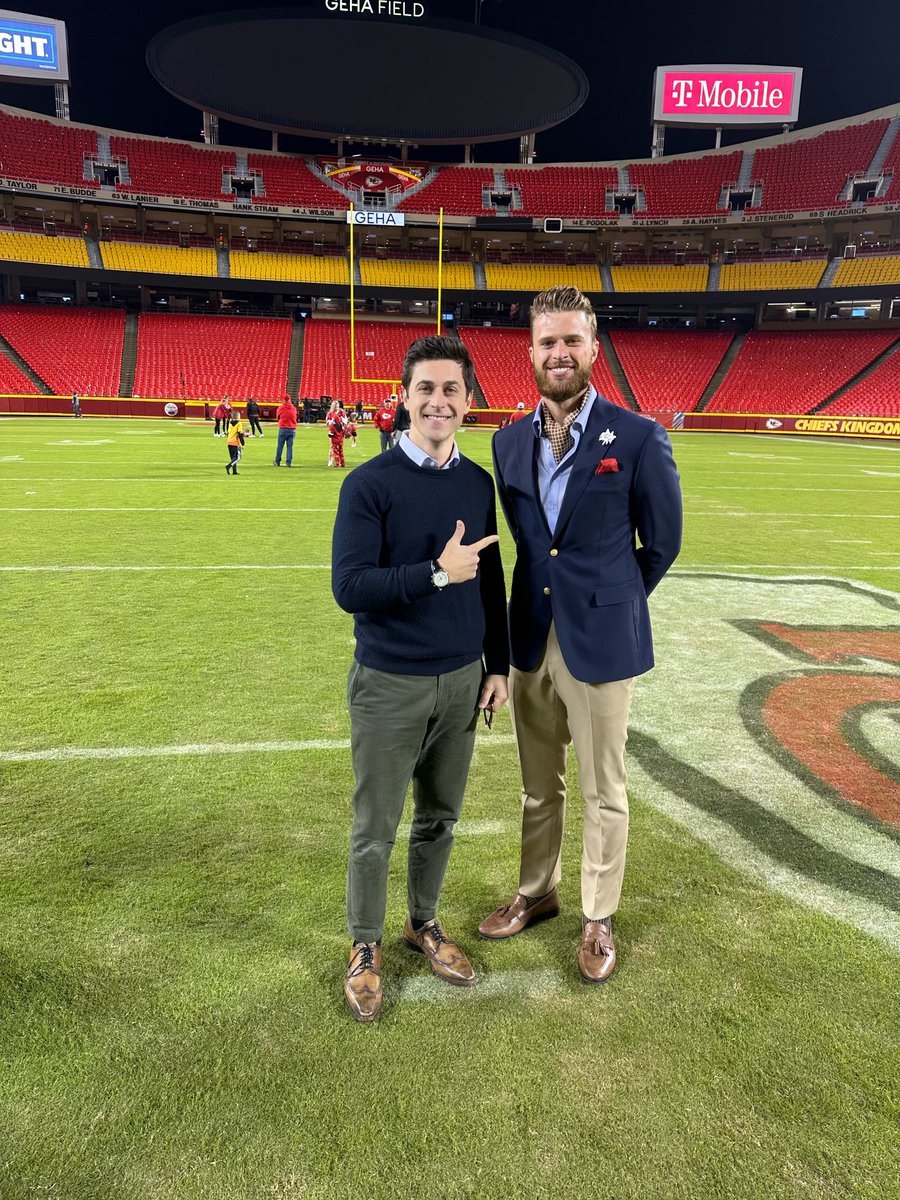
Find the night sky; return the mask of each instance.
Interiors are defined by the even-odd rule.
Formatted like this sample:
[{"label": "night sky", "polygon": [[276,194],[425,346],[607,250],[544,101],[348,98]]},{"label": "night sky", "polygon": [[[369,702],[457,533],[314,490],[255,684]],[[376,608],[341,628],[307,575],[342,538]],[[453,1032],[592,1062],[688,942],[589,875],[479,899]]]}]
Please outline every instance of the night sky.
[{"label": "night sky", "polygon": [[[481,0],[482,25],[511,32],[556,49],[576,61],[589,77],[591,94],[581,111],[562,125],[537,136],[537,162],[648,157],[653,68],[666,63],[762,63],[804,67],[799,128],[900,102],[900,72],[896,66],[900,37],[900,0],[874,0],[862,5],[839,0],[684,0],[605,3],[593,0]],[[152,78],[144,62],[147,43],[163,28],[190,17],[251,7],[226,0],[149,0],[145,3],[99,5],[95,0],[40,0],[35,8],[68,24],[71,76],[71,117],[75,121],[151,134],[199,140],[201,114],[168,95]],[[413,106],[417,89],[439,87],[449,94],[466,87],[465,63],[444,61],[420,64],[373,63],[371,87],[394,87],[402,76]],[[53,111],[52,88],[2,84],[0,102],[49,113]],[[474,24],[477,0],[424,0],[427,17]],[[706,148],[712,144],[712,131],[668,131],[666,153]],[[269,147],[264,132],[222,121],[222,143]],[[516,161],[517,142],[476,146],[479,161]],[[331,152],[330,144],[282,137],[282,149]],[[460,157],[451,148],[422,148],[419,157],[446,160]],[[726,133],[725,143],[778,130]],[[304,8],[325,16],[325,0],[316,0]],[[302,64],[298,66],[297,96],[302,105]],[[339,64],[335,64],[335,88],[342,87]]]}]

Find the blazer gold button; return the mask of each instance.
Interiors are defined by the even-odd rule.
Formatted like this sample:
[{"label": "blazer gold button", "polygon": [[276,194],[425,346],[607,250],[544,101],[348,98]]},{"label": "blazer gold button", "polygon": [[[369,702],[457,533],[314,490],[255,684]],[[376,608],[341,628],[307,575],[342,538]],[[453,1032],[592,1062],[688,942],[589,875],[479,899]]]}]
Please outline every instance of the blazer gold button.
[{"label": "blazer gold button", "polygon": [[550,550],[550,556],[554,557],[558,556],[558,549],[554,548]]},{"label": "blazer gold button", "polygon": [[549,595],[551,594],[551,590],[548,586],[543,589],[543,594],[545,595]]}]

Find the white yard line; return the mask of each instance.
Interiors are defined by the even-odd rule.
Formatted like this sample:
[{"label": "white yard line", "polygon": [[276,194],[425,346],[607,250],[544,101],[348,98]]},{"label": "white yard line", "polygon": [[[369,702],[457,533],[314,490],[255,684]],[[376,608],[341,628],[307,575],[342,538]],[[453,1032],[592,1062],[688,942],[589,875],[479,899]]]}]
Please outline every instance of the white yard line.
[{"label": "white yard line", "polygon": [[82,512],[101,513],[154,512],[158,513],[169,512],[210,512],[214,513],[233,512],[253,512],[334,513],[336,508],[303,508],[290,506],[280,507],[235,507],[229,504],[225,510],[220,506],[210,506],[206,507],[194,506],[140,507],[39,506],[25,507],[0,507],[0,512],[36,513],[45,512]]},{"label": "white yard line", "polygon": [[330,564],[230,564],[208,565],[106,565],[89,564],[85,565],[42,565],[20,566],[0,566],[0,571],[29,573],[38,572],[108,572],[235,571],[330,570]]},{"label": "white yard line", "polygon": [[[350,738],[338,739],[312,739],[293,741],[273,741],[175,744],[150,746],[110,747],[59,747],[33,751],[13,750],[0,751],[0,762],[59,762],[93,760],[116,760],[138,758],[205,756],[224,754],[301,752],[312,751],[345,751],[350,749]],[[490,732],[479,735],[476,740],[477,749],[490,745],[508,745],[514,743],[514,735]]]}]

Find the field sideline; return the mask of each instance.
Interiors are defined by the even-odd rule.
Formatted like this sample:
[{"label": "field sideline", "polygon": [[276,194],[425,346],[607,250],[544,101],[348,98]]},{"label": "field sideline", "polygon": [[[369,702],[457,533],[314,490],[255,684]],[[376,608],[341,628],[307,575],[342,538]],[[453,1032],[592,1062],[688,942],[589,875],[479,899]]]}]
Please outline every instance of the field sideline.
[{"label": "field sideline", "polygon": [[[518,772],[508,713],[481,731],[440,915],[470,953],[480,979],[472,991],[442,987],[401,943],[405,893],[404,826],[393,865],[385,946],[386,1009],[376,1027],[359,1027],[347,1016],[340,991],[348,944],[342,906],[351,785],[344,684],[353,649],[352,622],[330,598],[330,531],[343,472],[328,469],[324,427],[300,427],[293,470],[273,468],[274,431],[247,443],[238,478],[225,477],[226,443],[192,422],[0,418],[0,615],[6,635],[0,678],[0,1200],[520,1200],[885,1200],[895,1194],[900,973],[900,445],[680,433],[672,436],[686,497],[685,552],[651,599],[658,668],[639,682],[628,752],[632,826],[625,892],[616,925],[621,965],[606,989],[584,987],[577,974],[580,795],[573,786],[560,916],[505,944],[478,941],[474,927],[517,882]],[[490,435],[463,429],[462,451],[488,466]],[[364,428],[349,466],[376,452],[376,432]]]}]

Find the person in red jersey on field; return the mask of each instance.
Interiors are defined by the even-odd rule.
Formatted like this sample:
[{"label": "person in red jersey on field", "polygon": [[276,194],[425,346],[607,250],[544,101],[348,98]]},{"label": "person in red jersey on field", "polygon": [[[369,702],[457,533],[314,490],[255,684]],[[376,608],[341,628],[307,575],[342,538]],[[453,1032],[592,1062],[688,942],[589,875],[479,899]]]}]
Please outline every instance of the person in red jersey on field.
[{"label": "person in red jersey on field", "polygon": [[345,467],[344,450],[344,438],[347,431],[348,423],[346,414],[342,408],[339,401],[333,400],[326,420],[326,424],[330,441],[329,465],[339,468]]},{"label": "person in red jersey on field", "polygon": [[516,409],[509,417],[507,424],[511,425],[526,416],[525,407],[524,402],[520,401],[517,405]]},{"label": "person in red jersey on field", "polygon": [[278,426],[278,438],[275,457],[273,465],[277,467],[281,466],[282,451],[286,449],[286,467],[292,467],[293,448],[297,425],[297,410],[288,395],[284,399],[276,411],[276,418]]},{"label": "person in red jersey on field", "polygon": [[213,412],[213,417],[215,422],[214,433],[214,437],[218,437],[223,436],[227,427],[227,416],[224,401],[220,401],[216,406]]},{"label": "person in red jersey on field", "polygon": [[381,451],[383,452],[391,449],[393,445],[393,439],[394,419],[397,399],[396,394],[391,394],[390,398],[382,403],[373,416],[373,423],[380,433]]}]

